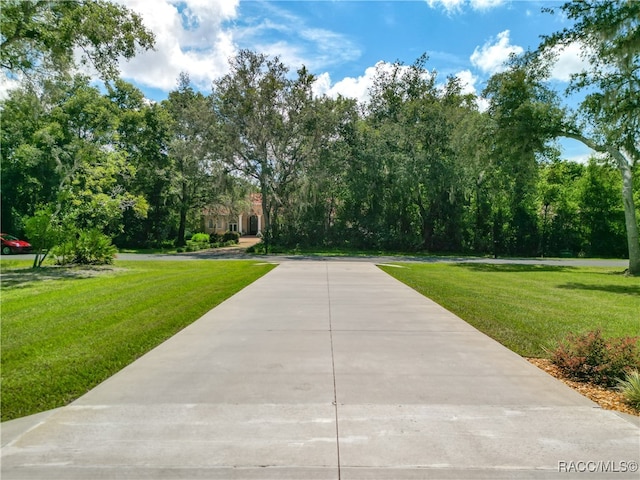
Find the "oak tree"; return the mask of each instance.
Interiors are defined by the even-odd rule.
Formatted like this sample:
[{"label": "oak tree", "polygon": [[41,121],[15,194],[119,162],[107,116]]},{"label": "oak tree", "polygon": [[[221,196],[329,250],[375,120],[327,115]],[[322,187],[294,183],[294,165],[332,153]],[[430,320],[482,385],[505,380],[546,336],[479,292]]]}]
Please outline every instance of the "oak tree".
[{"label": "oak tree", "polygon": [[[539,50],[540,54],[544,55],[572,44],[580,46],[583,56],[588,62],[587,68],[573,76],[568,91],[586,91],[578,111],[558,132],[559,135],[578,140],[590,148],[607,156],[616,166],[622,177],[622,197],[624,206],[630,274],[640,276],[640,244],[633,190],[633,171],[640,161],[640,2],[629,0],[568,1],[558,9],[572,22],[572,26],[545,38]],[[554,13],[555,9],[549,7],[548,12]]]}]

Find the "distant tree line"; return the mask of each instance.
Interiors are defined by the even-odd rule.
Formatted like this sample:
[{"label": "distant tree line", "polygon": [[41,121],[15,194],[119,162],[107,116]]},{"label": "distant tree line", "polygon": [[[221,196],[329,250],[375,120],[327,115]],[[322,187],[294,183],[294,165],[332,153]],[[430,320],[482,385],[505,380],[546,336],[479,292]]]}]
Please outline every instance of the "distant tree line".
[{"label": "distant tree line", "polygon": [[[465,93],[456,77],[442,79],[429,68],[426,55],[411,64],[379,64],[367,102],[313,95],[314,76],[302,66],[294,75],[278,58],[244,50],[230,60],[230,73],[214,82],[210,95],[195,90],[186,74],[181,74],[176,87],[162,103],[148,102],[137,88],[113,76],[113,65],[102,55],[105,89],[94,87],[86,76],[72,75],[63,51],[47,56],[47,46],[39,45],[42,55],[27,57],[5,33],[12,21],[42,21],[42,16],[29,17],[23,2],[13,2],[16,11],[2,7],[2,65],[8,72],[27,71],[33,77],[2,102],[2,231],[22,234],[29,225],[60,240],[87,230],[98,230],[112,238],[118,246],[157,246],[169,242],[184,244],[187,233],[201,230],[202,209],[211,204],[242,205],[250,191],[262,192],[264,241],[267,245],[346,246],[369,249],[535,256],[629,256],[631,273],[640,273],[637,215],[640,147],[639,102],[640,68],[639,2],[569,2],[559,9],[574,22],[574,27],[544,39],[538,50],[513,58],[506,70],[491,77],[483,93],[489,108],[480,111],[474,96]],[[550,67],[561,46],[578,41],[583,45],[591,69],[573,77],[570,92],[586,91],[580,107],[573,112],[550,86]],[[574,138],[600,153],[585,164],[562,160],[557,141],[561,137]],[[121,20],[135,26],[128,40],[148,49],[153,39],[131,12],[120,9]],[[77,1],[63,4],[92,9],[82,25],[100,18],[97,8],[113,8],[108,2]],[[44,74],[33,75],[33,68],[47,66]]]}]

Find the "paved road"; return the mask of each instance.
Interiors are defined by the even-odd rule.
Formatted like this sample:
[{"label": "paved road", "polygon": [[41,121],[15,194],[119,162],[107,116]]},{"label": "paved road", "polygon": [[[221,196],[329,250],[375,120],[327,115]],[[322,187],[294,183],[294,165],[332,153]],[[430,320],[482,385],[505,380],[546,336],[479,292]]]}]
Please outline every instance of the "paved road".
[{"label": "paved road", "polygon": [[69,406],[35,417],[2,424],[2,479],[365,479],[537,479],[582,477],[580,470],[595,470],[588,478],[639,478],[634,469],[640,459],[640,427],[621,414],[604,410],[369,263],[290,261],[284,263]]},{"label": "paved road", "polygon": [[502,264],[522,264],[558,266],[594,266],[628,268],[628,260],[608,259],[551,259],[529,258],[485,258],[458,256],[447,257],[401,256],[359,256],[355,257],[341,256],[316,256],[294,255],[249,255],[236,249],[231,249],[224,251],[207,251],[184,254],[152,255],[136,254],[119,254],[118,258],[124,260],[180,260],[203,259],[262,259],[276,263],[288,261],[332,261],[343,262],[386,263],[408,262],[413,263],[479,263]]},{"label": "paved road", "polygon": [[[121,253],[117,255],[117,259],[138,261],[151,260],[187,260],[202,259],[209,260],[232,259],[247,259],[262,260],[277,263],[289,261],[312,261],[353,262],[374,263],[378,264],[403,262],[418,263],[478,263],[501,264],[517,264],[583,267],[581,266],[612,267],[624,269],[628,267],[628,260],[612,259],[552,259],[530,258],[499,258],[455,256],[447,257],[435,256],[431,257],[419,256],[359,256],[355,257],[341,256],[272,255],[250,255],[245,253],[243,249],[233,247],[228,248],[189,253],[173,254],[133,254]],[[12,255],[11,259],[33,260],[33,255]]]}]

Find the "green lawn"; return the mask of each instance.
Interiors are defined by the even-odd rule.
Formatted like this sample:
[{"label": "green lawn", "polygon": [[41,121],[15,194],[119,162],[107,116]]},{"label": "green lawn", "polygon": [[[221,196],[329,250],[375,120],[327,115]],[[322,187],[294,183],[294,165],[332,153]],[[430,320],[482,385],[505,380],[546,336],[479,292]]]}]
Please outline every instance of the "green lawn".
[{"label": "green lawn", "polygon": [[27,268],[30,262],[23,263],[2,259],[1,328],[1,412],[3,421],[67,404],[197,319],[206,312],[272,269],[273,265],[259,264],[253,261],[116,261],[114,265],[105,269],[92,269],[47,267],[38,272]]},{"label": "green lawn", "polygon": [[577,333],[600,328],[606,337],[640,336],[640,278],[627,277],[613,268],[552,267],[548,266],[472,264],[401,264],[404,268],[380,267],[385,271],[451,311],[475,327],[521,355],[531,357],[547,357],[547,351],[570,332]]}]

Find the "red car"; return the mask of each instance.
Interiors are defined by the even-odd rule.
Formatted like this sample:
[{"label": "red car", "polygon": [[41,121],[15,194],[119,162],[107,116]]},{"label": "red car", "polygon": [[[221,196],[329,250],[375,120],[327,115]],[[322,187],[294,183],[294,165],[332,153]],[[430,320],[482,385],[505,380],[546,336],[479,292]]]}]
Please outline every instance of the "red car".
[{"label": "red car", "polygon": [[19,239],[11,235],[0,233],[1,249],[2,254],[8,255],[12,253],[30,253],[32,246],[28,242]]}]

